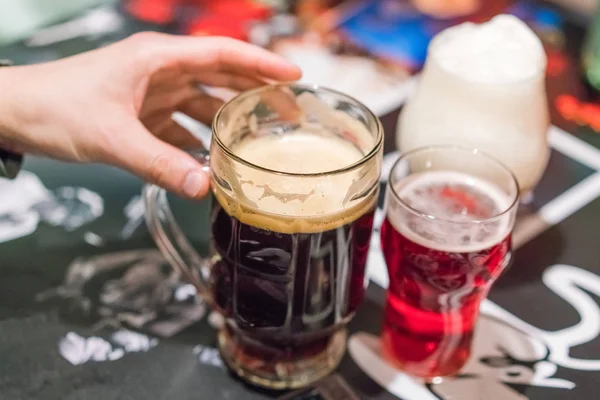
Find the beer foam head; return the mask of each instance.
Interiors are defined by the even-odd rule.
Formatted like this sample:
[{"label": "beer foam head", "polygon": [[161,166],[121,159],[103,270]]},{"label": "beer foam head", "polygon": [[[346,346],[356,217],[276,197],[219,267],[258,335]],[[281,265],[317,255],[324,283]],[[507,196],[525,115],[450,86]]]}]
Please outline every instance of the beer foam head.
[{"label": "beer foam head", "polygon": [[350,142],[344,140],[334,135],[322,135],[305,131],[298,131],[283,135],[266,135],[258,138],[252,137],[242,141],[234,146],[232,150],[237,156],[255,165],[275,171],[299,174],[322,173],[342,169],[359,161],[363,156],[362,152]]},{"label": "beer foam head", "polygon": [[541,41],[527,25],[516,17],[509,15],[500,15],[483,24],[464,23],[447,29],[438,35],[432,43],[430,53],[443,68],[466,79],[490,83],[502,83],[518,81],[542,75],[546,65],[546,57]]},{"label": "beer foam head", "polygon": [[377,184],[378,171],[375,167],[369,175],[359,168],[346,172],[313,176],[285,175],[287,174],[314,174],[332,172],[351,166],[361,160],[366,155],[351,142],[332,134],[302,130],[282,135],[269,134],[261,136],[250,136],[230,147],[231,151],[240,158],[250,163],[279,173],[268,172],[242,164],[235,164],[236,183],[238,187],[233,189],[233,195],[215,190],[215,195],[221,204],[232,215],[246,223],[266,229],[282,232],[306,232],[317,231],[335,227],[355,219],[374,203],[376,195],[362,201],[353,201],[352,195]]},{"label": "beer foam head", "polygon": [[[510,213],[502,214],[512,206],[512,199],[496,185],[471,175],[452,171],[433,171],[414,175],[407,179],[400,181],[395,187],[395,191],[404,204],[398,204],[397,199],[388,198],[387,217],[397,231],[412,241],[430,249],[459,253],[475,252],[489,248],[503,241],[510,234],[512,219]],[[407,209],[406,204],[413,210]]]}]

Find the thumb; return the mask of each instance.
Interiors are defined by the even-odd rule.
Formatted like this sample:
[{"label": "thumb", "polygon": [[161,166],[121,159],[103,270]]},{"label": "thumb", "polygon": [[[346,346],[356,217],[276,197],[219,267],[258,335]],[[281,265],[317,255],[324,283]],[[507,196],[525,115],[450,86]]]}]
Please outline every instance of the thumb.
[{"label": "thumb", "polygon": [[139,121],[135,121],[127,135],[123,138],[125,143],[120,142],[121,147],[114,155],[116,159],[114,164],[131,172],[148,182],[156,184],[171,192],[187,198],[196,199],[204,197],[209,189],[209,175],[205,166],[200,163],[187,153],[175,147],[160,140],[147,131]]}]

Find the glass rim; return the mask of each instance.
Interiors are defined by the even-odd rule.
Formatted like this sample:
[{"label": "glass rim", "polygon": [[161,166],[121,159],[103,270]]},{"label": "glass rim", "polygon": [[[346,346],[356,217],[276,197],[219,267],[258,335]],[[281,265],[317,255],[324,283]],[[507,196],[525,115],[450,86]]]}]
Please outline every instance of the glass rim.
[{"label": "glass rim", "polygon": [[[295,83],[276,83],[272,84],[267,84],[263,86],[239,93],[220,107],[215,116],[212,123],[212,131],[214,140],[227,156],[236,161],[248,167],[267,173],[293,177],[321,177],[340,174],[352,171],[366,164],[378,154],[383,144],[383,128],[380,119],[364,104],[353,97],[333,89],[328,88],[317,84]],[[238,156],[226,145],[222,141],[219,136],[217,127],[218,123],[226,109],[235,103],[248,97],[270,90],[278,89],[279,88],[299,88],[314,92],[323,92],[343,98],[353,103],[363,110],[376,125],[375,142],[370,151],[357,161],[349,165],[334,170],[314,173],[283,172],[264,167],[250,162]]]},{"label": "glass rim", "polygon": [[[422,146],[400,154],[400,157],[396,160],[391,169],[387,181],[387,186],[396,200],[405,208],[413,214],[419,217],[434,221],[440,221],[445,223],[460,224],[480,224],[493,222],[503,218],[513,210],[518,205],[520,192],[520,187],[516,176],[512,170],[496,158],[487,153],[476,148],[472,148],[458,145],[432,145],[428,146]],[[506,172],[510,178],[509,179],[513,182],[516,193],[512,196],[512,200],[508,206],[500,212],[484,219],[479,219],[468,221],[457,221],[429,214],[412,207],[401,198],[392,183],[394,172],[402,162],[411,156],[420,153],[435,150],[465,152],[487,159]]]}]

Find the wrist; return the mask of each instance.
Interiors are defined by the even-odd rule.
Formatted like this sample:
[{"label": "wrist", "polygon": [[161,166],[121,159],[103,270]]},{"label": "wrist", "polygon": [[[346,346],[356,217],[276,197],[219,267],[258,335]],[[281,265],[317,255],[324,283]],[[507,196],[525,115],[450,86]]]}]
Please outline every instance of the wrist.
[{"label": "wrist", "polygon": [[28,107],[28,102],[25,97],[25,92],[24,88],[27,86],[20,76],[20,72],[23,67],[0,67],[0,148],[10,151],[17,152],[22,152],[21,148],[25,138],[24,137],[27,118],[25,114]]},{"label": "wrist", "polygon": [[15,122],[14,103],[15,99],[13,74],[14,76],[14,67],[8,67],[2,60],[0,63],[0,147],[4,147],[5,144],[12,142],[15,138],[18,123]]},{"label": "wrist", "polygon": [[0,177],[12,179],[16,177],[21,167],[23,156],[18,150],[19,146],[15,144],[14,137],[16,130],[16,125],[9,122],[15,118],[12,116],[12,109],[8,105],[11,97],[13,97],[12,88],[14,86],[7,78],[9,74],[6,73],[7,68],[1,68],[10,66],[12,64],[1,59],[0,62]]}]

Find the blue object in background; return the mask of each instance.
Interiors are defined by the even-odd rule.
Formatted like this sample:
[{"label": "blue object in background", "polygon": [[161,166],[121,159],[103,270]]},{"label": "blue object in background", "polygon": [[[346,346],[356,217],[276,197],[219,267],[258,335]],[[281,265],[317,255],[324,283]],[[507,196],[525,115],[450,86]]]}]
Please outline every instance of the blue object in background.
[{"label": "blue object in background", "polygon": [[[412,70],[421,69],[426,59],[429,43],[437,33],[451,26],[468,20],[469,18],[444,20],[439,20],[419,13],[408,1],[390,0],[364,0],[362,7],[353,10],[351,15],[341,16],[346,19],[339,26],[340,31],[347,36],[349,40],[366,49],[376,56],[400,63]],[[514,15],[535,27],[547,30],[561,30],[563,26],[563,19],[557,12],[550,8],[533,4],[526,0],[512,5],[505,12]]]},{"label": "blue object in background", "polygon": [[385,0],[366,1],[364,7],[342,23],[339,28],[350,40],[367,49],[373,54],[383,58],[390,59],[407,65],[412,68],[420,68],[426,60],[427,48],[430,41],[438,30],[431,24],[434,20],[419,13],[407,3]]},{"label": "blue object in background", "polygon": [[528,1],[522,1],[513,5],[506,10],[506,12],[511,14],[536,27],[546,29],[562,29],[564,24],[563,18],[555,9],[534,4]]}]

